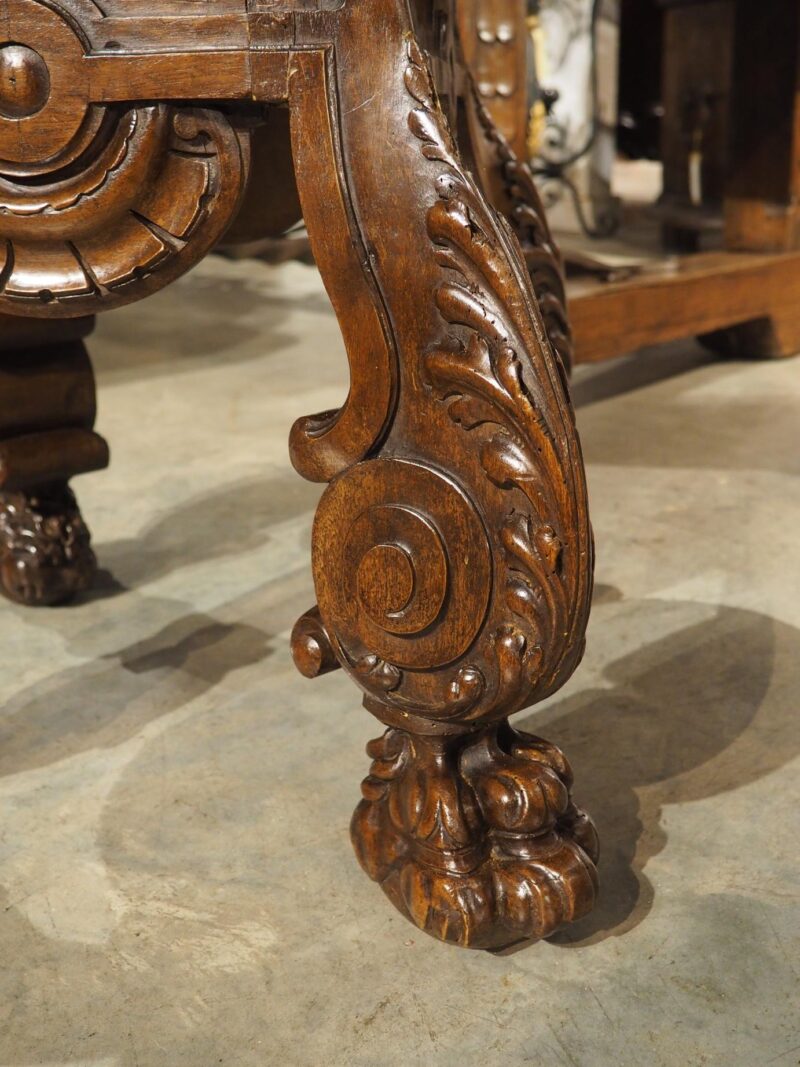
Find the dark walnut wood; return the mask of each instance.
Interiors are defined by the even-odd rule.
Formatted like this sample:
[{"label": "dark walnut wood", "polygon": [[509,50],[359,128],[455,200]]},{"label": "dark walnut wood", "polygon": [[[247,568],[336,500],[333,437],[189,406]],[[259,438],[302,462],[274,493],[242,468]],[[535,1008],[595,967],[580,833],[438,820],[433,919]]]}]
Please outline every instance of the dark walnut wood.
[{"label": "dark walnut wood", "polygon": [[90,536],[78,509],[74,496],[65,483],[58,483],[25,492],[0,493],[0,584],[5,595],[21,604],[46,606],[66,602],[77,593],[90,588],[96,567],[96,560],[90,545]]},{"label": "dark walnut wood", "polygon": [[[195,5],[109,0],[4,0],[7,33],[25,52],[0,56],[0,156],[8,203],[0,218],[7,255],[0,311],[61,321],[133,300],[166,285],[227,232],[237,241],[245,231],[239,211],[256,210],[258,174],[288,134],[297,189],[315,256],[339,319],[350,363],[351,389],[341,409],[300,419],[291,432],[291,460],[304,477],[327,484],[313,528],[313,567],[318,603],[300,619],[292,637],[297,667],[310,678],[342,666],[363,691],[365,706],[388,730],[369,750],[374,762],[351,828],[361,865],[405,914],[424,931],[459,945],[493,949],[545,936],[591,909],[596,891],[596,838],[591,823],[572,803],[569,766],[555,747],[511,729],[508,716],[557,691],[581,659],[591,595],[593,553],[583,466],[564,377],[570,342],[558,259],[529,173],[497,130],[460,63],[461,47],[453,4],[378,0],[258,3],[220,0],[211,16]],[[81,463],[75,435],[94,442],[88,410],[72,421],[54,393],[51,433],[72,434],[68,465],[55,462],[64,449],[18,450],[17,469],[5,515],[35,510],[31,486],[54,487],[102,458],[95,451]],[[273,122],[266,152],[258,130],[267,106],[288,109],[288,127]],[[278,190],[276,213],[261,213],[262,233],[297,212]],[[285,172],[268,187],[295,195]],[[28,575],[17,584],[25,598],[33,581]],[[25,115],[3,120],[2,107]]]},{"label": "dark walnut wood", "polygon": [[[427,63],[397,12],[396,44],[332,84],[322,57],[305,56],[292,91],[296,162],[306,223],[348,345],[353,383],[344,409],[298,423],[291,438],[294,463],[306,477],[330,481],[314,529],[314,572],[324,630],[313,630],[313,663],[324,641],[365,692],[365,706],[391,729],[371,750],[375,762],[352,826],[355,848],[366,870],[421,929],[458,944],[497,948],[522,939],[545,936],[590,908],[595,895],[595,840],[590,824],[569,801],[569,773],[563,758],[541,742],[515,735],[506,724],[508,715],[557,689],[573,671],[581,654],[591,586],[591,544],[580,455],[561,373],[530,292],[521,250],[463,166],[435,94]],[[399,102],[380,119],[388,135],[351,169],[338,164],[338,145],[353,161],[375,118],[356,102],[376,97],[381,87]],[[305,674],[310,645],[305,625],[294,647]],[[352,42],[369,39],[369,17]],[[360,205],[356,221],[349,216],[348,203]],[[338,226],[331,206],[340,205]]]},{"label": "dark walnut wood", "polygon": [[530,166],[520,158],[495,123],[480,97],[474,78],[470,76],[465,104],[466,123],[462,129],[461,147],[488,198],[496,209],[509,221],[521,246],[550,343],[557,353],[568,376],[575,362],[572,330],[567,312],[565,279],[562,261],[548,224],[544,208]]}]

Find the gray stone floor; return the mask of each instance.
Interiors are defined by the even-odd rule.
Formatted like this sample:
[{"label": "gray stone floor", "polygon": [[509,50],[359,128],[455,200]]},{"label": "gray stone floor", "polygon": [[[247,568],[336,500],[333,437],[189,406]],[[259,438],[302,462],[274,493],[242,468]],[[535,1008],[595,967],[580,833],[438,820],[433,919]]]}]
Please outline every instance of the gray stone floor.
[{"label": "gray stone floor", "polygon": [[295,416],[335,406],[345,393],[345,364],[336,324],[315,272],[293,264],[279,269],[212,261],[151,303],[108,316],[92,345],[100,381],[100,429],[114,446],[113,468],[77,483],[104,571],[96,595],[72,609],[31,612],[0,605],[0,698],[0,1065],[85,1067],[381,1067],[710,1065],[757,1067],[800,1063],[798,885],[800,706],[800,364],[715,363],[689,343],[578,373],[575,388],[590,479],[599,558],[597,595],[585,663],[566,689],[522,721],[565,747],[576,769],[579,799],[596,815],[604,845],[602,902],[594,915],[553,941],[500,957],[442,947],[405,923],[359,871],[346,832],[375,726],[341,674],[309,684],[294,673],[286,643],[293,620],[313,599],[308,562],[309,531],[318,490],[294,477],[285,454],[288,429]]}]

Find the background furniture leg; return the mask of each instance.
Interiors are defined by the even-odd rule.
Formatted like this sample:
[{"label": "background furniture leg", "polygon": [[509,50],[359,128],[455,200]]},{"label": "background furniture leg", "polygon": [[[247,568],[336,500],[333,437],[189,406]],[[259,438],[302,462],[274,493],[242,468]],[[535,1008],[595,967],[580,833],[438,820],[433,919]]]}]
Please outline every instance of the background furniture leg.
[{"label": "background furniture leg", "polygon": [[528,46],[530,42],[526,23],[527,7],[525,0],[458,0],[456,7],[459,35],[464,61],[474,80],[479,99],[515,155],[521,159],[526,159],[530,108],[529,94]]},{"label": "background furniture leg", "polygon": [[[800,8],[794,0],[777,0],[761,9],[745,0],[735,0],[731,115],[731,145],[725,195],[725,247],[733,252],[800,253]],[[780,358],[800,353],[800,310],[797,297],[800,275],[797,258],[785,261],[793,298],[770,304],[769,315],[701,336],[704,343],[724,355],[737,357]]]}]

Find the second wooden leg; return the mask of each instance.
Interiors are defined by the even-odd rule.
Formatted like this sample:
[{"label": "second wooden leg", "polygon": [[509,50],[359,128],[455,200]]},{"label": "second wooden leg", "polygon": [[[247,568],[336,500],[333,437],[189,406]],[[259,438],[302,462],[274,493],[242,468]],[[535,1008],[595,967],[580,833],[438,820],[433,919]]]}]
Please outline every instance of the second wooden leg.
[{"label": "second wooden leg", "polygon": [[94,377],[83,339],[75,338],[28,346],[22,344],[0,353],[0,592],[17,602],[31,606],[59,604],[90,587],[96,568],[89,533],[68,483],[72,476],[104,468],[109,461],[107,443],[93,431],[96,407]]}]

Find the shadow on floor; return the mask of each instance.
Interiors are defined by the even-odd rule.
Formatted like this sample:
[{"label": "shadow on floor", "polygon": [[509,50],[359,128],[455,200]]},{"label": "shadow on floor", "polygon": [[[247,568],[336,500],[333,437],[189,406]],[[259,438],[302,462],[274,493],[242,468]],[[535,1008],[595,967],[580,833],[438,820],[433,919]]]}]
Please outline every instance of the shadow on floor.
[{"label": "shadow on floor", "polygon": [[265,660],[270,654],[270,635],[251,625],[223,623],[209,615],[191,613],[174,621],[151,637],[84,664],[62,670],[20,691],[6,704],[0,723],[0,778],[64,760],[89,749],[114,747],[136,735],[147,724],[186,704],[219,684],[231,672]]},{"label": "shadow on floor", "polygon": [[269,274],[257,284],[249,285],[241,279],[193,274],[148,300],[146,315],[138,307],[124,308],[102,318],[96,335],[90,342],[90,349],[101,386],[131,380],[142,380],[186,371],[193,372],[204,362],[242,363],[267,357],[297,340],[285,326],[287,311],[294,306],[320,313],[333,311],[323,292],[318,298],[270,296],[267,290]]},{"label": "shadow on floor", "polygon": [[95,550],[103,571],[94,589],[86,599],[108,596],[128,588],[135,588],[182,567],[252,551],[269,541],[271,528],[279,524],[314,512],[321,492],[321,487],[288,476],[239,480],[209,493],[199,495],[165,512],[130,539],[96,544]]},{"label": "shadow on floor", "polygon": [[[563,748],[575,769],[577,802],[594,816],[601,838],[601,896],[594,913],[552,939],[561,946],[576,947],[626,933],[648,916],[655,893],[644,871],[649,860],[663,849],[668,838],[662,824],[662,809],[738,789],[775,771],[800,754],[800,732],[796,695],[800,690],[800,630],[754,612],[725,607],[707,608],[714,616],[667,635],[611,663],[604,672],[611,686],[580,693],[515,724],[547,738]],[[676,610],[676,602],[628,601],[641,632],[664,630],[663,617]],[[680,603],[679,610],[697,613],[702,605]]]},{"label": "shadow on floor", "polygon": [[[338,982],[376,953],[395,962],[403,936],[397,924],[384,947],[379,939],[357,950],[335,924],[350,922],[339,864],[347,847],[337,814],[320,823],[320,812],[336,810],[343,783],[328,735],[312,757],[283,712],[265,717],[261,694],[250,691],[243,702],[209,712],[205,724],[190,720],[150,739],[147,754],[129,761],[105,791],[80,807],[81,789],[99,762],[90,751],[58,789],[19,777],[14,891],[55,880],[57,845],[75,865],[69,885],[97,890],[96,939],[49,929],[31,902],[0,889],[0,914],[7,943],[15,947],[4,974],[18,1004],[0,1041],[8,1062],[55,1062],[64,1059],[135,1064],[222,1062],[233,1035],[270,1032],[273,999],[287,992],[273,979],[276,953],[292,950],[300,961],[290,992],[300,998],[315,987],[312,967],[333,968]],[[563,745],[575,766],[579,801],[595,814],[604,842],[603,893],[596,913],[557,938],[562,947],[580,947],[628,931],[646,918],[654,897],[645,866],[667,843],[661,809],[736,790],[777,770],[800,752],[795,706],[800,685],[800,630],[754,612],[679,601],[625,601],[608,587],[600,588],[598,622],[611,646],[650,634],[650,642],[610,661],[597,687],[556,702],[520,724]],[[252,627],[226,626],[197,614],[91,665],[62,672],[16,697],[9,737],[17,746],[7,757],[10,773],[133,737],[148,717],[167,714],[238,668],[265,658],[265,635]],[[305,896],[319,898],[320,924],[285,941],[297,915],[300,878]],[[53,832],[27,840],[24,801],[39,815],[52,793]],[[310,832],[302,850],[279,834],[287,812]],[[74,847],[62,824],[74,833],[77,819],[85,834]],[[280,762],[264,760],[276,744],[286,755]],[[38,1029],[29,1022],[35,1010],[44,1021]],[[38,855],[42,870],[29,864],[31,850]],[[320,779],[323,751],[330,766]],[[263,1049],[246,1062],[265,1061]],[[342,733],[333,749],[350,743]],[[81,915],[92,911],[82,898]]]},{"label": "shadow on floor", "polygon": [[[771,372],[778,376],[785,373],[785,361],[767,361],[755,390],[730,392],[729,380],[751,372],[746,361],[723,363],[689,342],[650,350],[594,368],[588,368],[574,380],[572,392],[588,464],[668,469],[763,470],[794,475],[800,473],[800,459],[796,449],[786,448],[786,442],[796,438],[797,406],[793,396],[781,390],[780,377],[771,382]],[[618,396],[624,408],[597,403]],[[620,417],[625,421],[625,434],[619,433]],[[645,388],[659,382],[656,392]]]},{"label": "shadow on floor", "polygon": [[720,364],[721,359],[688,337],[677,342],[655,346],[599,364],[589,365],[580,365],[575,369],[571,386],[571,394],[574,406],[578,409],[664,381],[682,376],[689,372],[711,364]]}]

